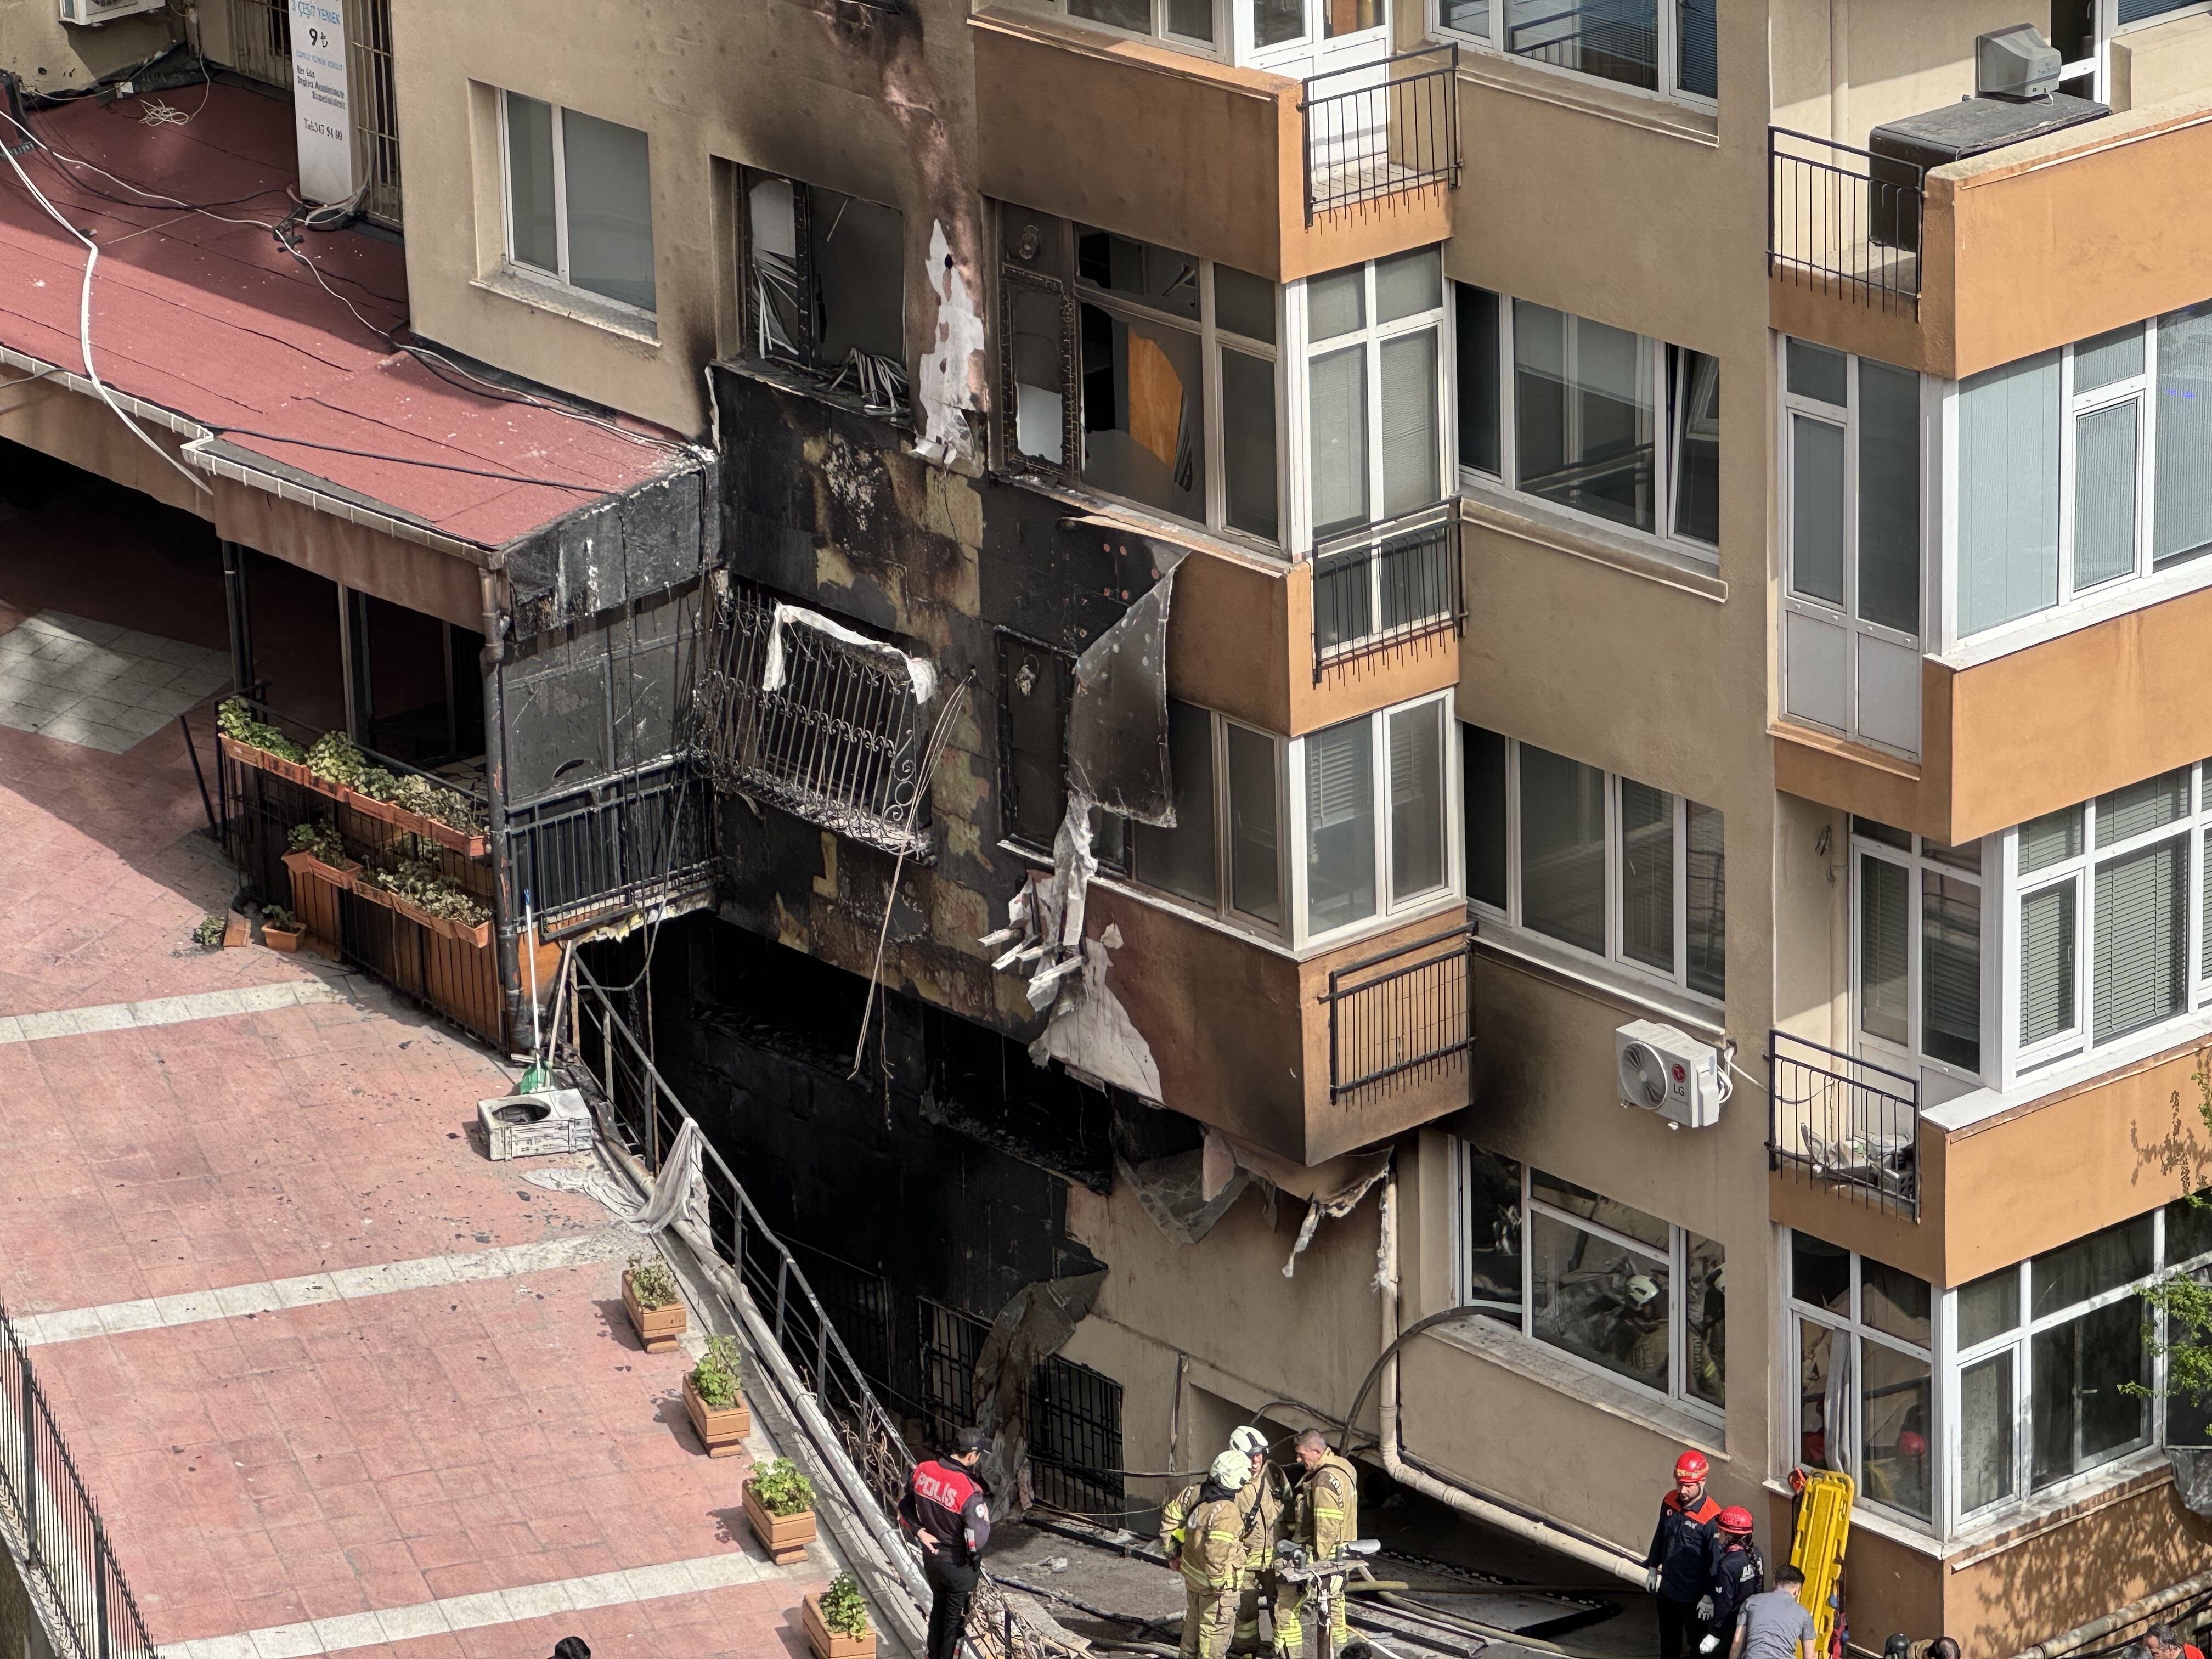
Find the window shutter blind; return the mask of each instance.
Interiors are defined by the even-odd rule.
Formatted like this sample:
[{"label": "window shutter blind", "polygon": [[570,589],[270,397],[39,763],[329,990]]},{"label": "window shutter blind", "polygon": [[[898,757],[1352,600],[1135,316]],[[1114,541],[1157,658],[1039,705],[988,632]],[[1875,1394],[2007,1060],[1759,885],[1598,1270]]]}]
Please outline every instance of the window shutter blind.
[{"label": "window shutter blind", "polygon": [[2080,416],[2075,423],[2076,501],[2074,586],[2078,590],[2132,574],[2136,559],[2137,436],[2136,401],[2130,400]]},{"label": "window shutter blind", "polygon": [[1858,860],[1860,878],[1860,1026],[1868,1034],[1903,1046],[1910,1041],[1908,993],[1910,873],[1904,866],[1863,854]]},{"label": "window shutter blind", "polygon": [[2180,769],[2107,793],[2096,799],[2096,844],[2101,849],[2177,821],[2187,812],[2190,785],[2189,769]]},{"label": "window shutter blind", "polygon": [[2045,815],[2021,826],[2019,832],[2019,860],[2021,873],[2026,874],[2076,856],[2082,849],[2082,811],[2078,805]]},{"label": "window shutter blind", "polygon": [[1960,398],[1960,632],[1969,635],[2051,606],[2057,602],[2059,518],[2060,353],[2055,349],[1968,378],[1961,385]]},{"label": "window shutter blind", "polygon": [[1443,885],[1445,880],[1442,704],[1431,703],[1393,714],[1389,718],[1392,896],[1394,902]]},{"label": "window shutter blind", "polygon": [[1714,99],[1717,96],[1717,0],[1679,0],[1679,57],[1678,80],[1680,90],[1699,96]]},{"label": "window shutter blind", "polygon": [[1622,949],[1630,958],[1668,972],[1674,968],[1674,850],[1673,796],[1624,777],[1620,781]]},{"label": "window shutter blind", "polygon": [[1433,329],[1384,341],[1380,350],[1382,446],[1385,517],[1398,517],[1438,499],[1438,385],[1437,335]]},{"label": "window shutter blind", "polygon": [[1920,529],[1922,501],[1919,380],[1917,374],[1862,359],[1859,368],[1857,607],[1863,620],[1911,635],[1918,633],[1921,581]]},{"label": "window shutter blind", "polygon": [[2071,878],[2027,896],[2021,900],[2021,1043],[2031,1046],[2073,1028],[2076,1021],[2075,1003],[2075,881]]},{"label": "window shutter blind", "polygon": [[1923,871],[1923,1052],[1930,1057],[1977,1073],[1980,1070],[1980,963],[1982,890],[1968,882]]},{"label": "window shutter blind", "polygon": [[2186,840],[2177,838],[2099,865],[2095,872],[2093,975],[2094,1042],[2101,1042],[2178,1013],[2185,1004],[2187,901]]},{"label": "window shutter blind", "polygon": [[1376,851],[1373,776],[1372,720],[1363,716],[1305,738],[1307,926],[1316,933],[1373,915],[1376,908]]}]

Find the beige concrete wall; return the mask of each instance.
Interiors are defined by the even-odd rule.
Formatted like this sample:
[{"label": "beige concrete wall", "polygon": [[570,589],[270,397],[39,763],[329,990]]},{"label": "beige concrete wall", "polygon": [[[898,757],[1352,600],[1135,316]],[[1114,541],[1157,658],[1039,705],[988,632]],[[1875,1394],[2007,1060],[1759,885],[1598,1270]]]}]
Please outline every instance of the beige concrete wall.
[{"label": "beige concrete wall", "polygon": [[[424,335],[509,369],[687,432],[703,434],[708,418],[700,367],[724,344],[736,267],[730,236],[731,163],[758,167],[900,208],[906,217],[908,362],[935,337],[936,304],[925,270],[939,227],[975,304],[981,305],[979,205],[963,158],[972,152],[972,77],[965,4],[957,0],[921,0],[895,14],[860,9],[750,8],[742,29],[712,0],[674,0],[644,27],[609,38],[603,13],[567,0],[527,0],[504,10],[394,0],[397,100],[407,158],[409,276],[416,328]],[[495,270],[501,231],[497,125],[487,89],[503,87],[647,131],[651,155],[659,339],[647,341],[491,290],[477,281]]]},{"label": "beige concrete wall", "polygon": [[[0,65],[22,76],[27,90],[46,94],[86,87],[111,71],[137,63],[184,35],[182,23],[167,9],[142,14],[94,27],[62,25],[55,0],[0,0]],[[210,6],[222,4],[224,0],[205,0]]]},{"label": "beige concrete wall", "polygon": [[1935,9],[1911,0],[1777,0],[1772,8],[1774,123],[1787,129],[1863,148],[1874,126],[1953,103],[1973,92],[1972,42],[1977,34],[2022,21],[2049,28],[2049,9],[2022,8],[2014,0],[1954,0]]},{"label": "beige concrete wall", "polygon": [[2188,97],[2212,88],[2212,16],[2200,14],[2130,33],[2113,41],[2111,52],[2111,105],[2117,110],[2129,110]]}]

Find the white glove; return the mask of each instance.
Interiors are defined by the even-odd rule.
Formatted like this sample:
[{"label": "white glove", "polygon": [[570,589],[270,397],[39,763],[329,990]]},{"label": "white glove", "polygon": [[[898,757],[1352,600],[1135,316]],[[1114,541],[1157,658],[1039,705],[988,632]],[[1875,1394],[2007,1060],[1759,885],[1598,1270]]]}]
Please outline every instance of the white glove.
[{"label": "white glove", "polygon": [[1696,1617],[1702,1621],[1710,1621],[1714,1615],[1715,1605],[1712,1597],[1709,1594],[1700,1598],[1695,1607]]},{"label": "white glove", "polygon": [[1711,1655],[1717,1650],[1720,1641],[1717,1634],[1709,1634],[1701,1640],[1698,1651],[1704,1655]]},{"label": "white glove", "polygon": [[1659,1586],[1661,1575],[1658,1567],[1647,1567],[1645,1577],[1645,1587],[1647,1593],[1656,1594]]}]

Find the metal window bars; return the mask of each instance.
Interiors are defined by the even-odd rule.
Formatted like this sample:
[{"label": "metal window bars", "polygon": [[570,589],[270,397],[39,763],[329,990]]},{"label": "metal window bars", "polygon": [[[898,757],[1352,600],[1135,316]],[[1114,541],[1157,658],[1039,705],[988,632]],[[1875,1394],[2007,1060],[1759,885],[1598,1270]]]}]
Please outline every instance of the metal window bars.
[{"label": "metal window bars", "polygon": [[283,0],[228,0],[231,40],[231,67],[246,77],[289,89],[292,84],[289,5]]},{"label": "metal window bars", "polygon": [[1317,215],[1439,185],[1455,189],[1461,177],[1456,93],[1459,48],[1454,46],[1426,47],[1353,68],[1330,71],[1304,79],[1301,100],[1306,222],[1311,226]]},{"label": "metal window bars", "polygon": [[349,105],[349,116],[356,184],[364,189],[360,210],[365,217],[396,230],[402,223],[401,161],[393,70],[391,0],[348,0],[345,7]]},{"label": "metal window bars", "polygon": [[1795,1170],[1811,1181],[1843,1189],[1872,1208],[1918,1220],[1920,1187],[1917,1153],[1920,1111],[1918,1078],[1773,1030],[1769,1040],[1770,1168]]},{"label": "metal window bars", "polygon": [[516,891],[530,893],[541,928],[559,931],[605,913],[678,905],[712,897],[715,852],[711,788],[687,757],[592,783],[580,791],[508,810],[504,834]]},{"label": "metal window bars", "polygon": [[1457,503],[1449,498],[1406,516],[1334,538],[1316,546],[1313,556],[1314,682],[1318,685],[1327,670],[1345,668],[1369,657],[1395,653],[1422,641],[1436,642],[1463,632],[1467,614],[1456,530]]},{"label": "metal window bars", "polygon": [[1328,988],[1320,999],[1328,1008],[1329,1097],[1332,1104],[1352,1103],[1422,1084],[1456,1069],[1467,1076],[1472,1104],[1471,1053],[1474,1039],[1472,961],[1476,927],[1471,923],[1415,939],[1329,971]]},{"label": "metal window bars", "polygon": [[1917,164],[1778,127],[1770,127],[1768,240],[1771,270],[1795,283],[1879,308],[1917,311],[1921,282],[1920,254],[1924,206],[1924,169]]},{"label": "metal window bars", "polygon": [[769,640],[775,623],[775,602],[750,584],[734,584],[717,614],[698,703],[698,755],[719,790],[764,799],[809,821],[888,852],[927,860],[932,848],[925,830],[928,780],[921,774],[926,734],[912,681],[902,665],[807,626],[781,628],[783,678],[777,690],[763,689]]},{"label": "metal window bars", "polygon": [[157,1659],[155,1645],[115,1556],[106,1528],[56,1424],[22,1340],[3,1310],[0,1310],[0,1527],[42,1626],[64,1659]]}]

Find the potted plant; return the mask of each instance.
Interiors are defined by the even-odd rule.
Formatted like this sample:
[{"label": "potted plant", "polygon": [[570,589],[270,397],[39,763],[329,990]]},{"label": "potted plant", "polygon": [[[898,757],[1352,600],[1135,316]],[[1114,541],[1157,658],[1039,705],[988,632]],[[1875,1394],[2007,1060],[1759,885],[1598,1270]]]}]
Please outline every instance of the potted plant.
[{"label": "potted plant", "polygon": [[312,788],[342,802],[355,790],[367,763],[359,748],[343,732],[325,732],[307,748],[301,758]]},{"label": "potted plant", "polygon": [[683,1389],[684,1405],[702,1442],[711,1456],[718,1458],[738,1455],[751,1426],[750,1413],[739,1391],[741,1374],[739,1352],[733,1337],[717,1335],[710,1339],[705,1354],[684,1377]]},{"label": "potted plant", "polygon": [[370,766],[363,769],[356,791],[389,810],[377,815],[411,829],[418,836],[474,859],[485,856],[489,845],[482,814],[476,803],[460,791],[438,783],[421,774],[396,775],[381,767]]},{"label": "potted plant", "polygon": [[840,1573],[823,1592],[807,1594],[803,1599],[803,1620],[810,1646],[817,1659],[872,1659],[876,1650],[876,1637],[855,1578],[849,1573]]},{"label": "potted plant", "polygon": [[805,1546],[817,1537],[816,1520],[811,1506],[815,1498],[811,1480],[787,1459],[779,1458],[753,1474],[742,1488],[744,1512],[755,1535],[776,1565],[793,1565],[805,1559]]},{"label": "potted plant", "polygon": [[489,942],[490,911],[444,872],[441,847],[425,836],[409,835],[395,842],[391,863],[365,871],[356,888],[374,902],[401,911],[430,931],[481,947]]},{"label": "potted plant", "polygon": [[283,861],[296,882],[305,873],[341,887],[351,886],[360,866],[345,856],[343,842],[335,827],[325,821],[316,820],[296,824],[289,834]]},{"label": "potted plant", "polygon": [[295,783],[308,784],[310,776],[303,763],[306,752],[274,726],[255,718],[249,704],[242,698],[233,696],[217,708],[218,744],[229,748],[247,763]]},{"label": "potted plant", "polygon": [[643,1348],[649,1353],[674,1349],[687,1327],[687,1310],[678,1293],[673,1274],[665,1261],[655,1255],[633,1255],[622,1279],[623,1304]]},{"label": "potted plant", "polygon": [[261,916],[263,942],[269,947],[282,952],[291,953],[297,951],[305,930],[298,917],[289,910],[279,906],[264,906]]}]

